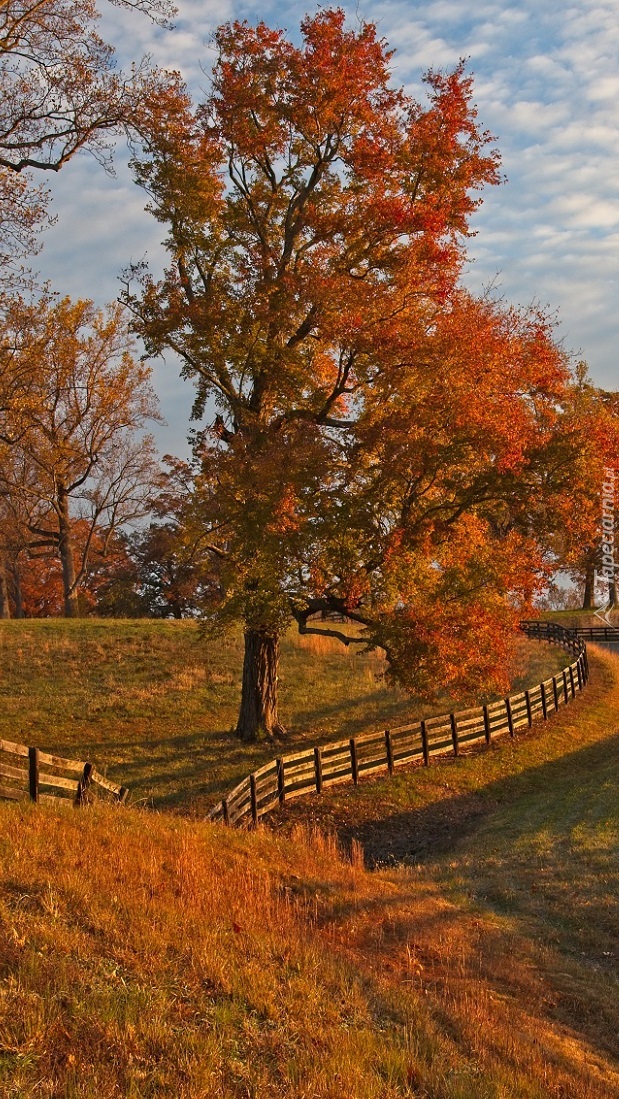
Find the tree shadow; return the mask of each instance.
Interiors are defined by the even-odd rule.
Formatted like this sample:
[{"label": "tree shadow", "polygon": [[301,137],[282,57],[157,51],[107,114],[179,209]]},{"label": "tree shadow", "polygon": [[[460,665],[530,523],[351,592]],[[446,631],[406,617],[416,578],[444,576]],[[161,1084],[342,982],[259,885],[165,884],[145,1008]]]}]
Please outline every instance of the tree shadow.
[{"label": "tree shadow", "polygon": [[[453,796],[430,806],[390,815],[381,820],[340,828],[337,836],[344,847],[360,843],[368,866],[377,870],[398,864],[421,868],[420,876],[397,878],[400,887],[391,907],[386,900],[381,915],[393,941],[424,943],[436,942],[436,924],[463,928],[462,935],[481,929],[475,964],[488,986],[506,986],[517,1000],[532,994],[527,974],[539,967],[540,1013],[581,1035],[619,1068],[617,974],[619,948],[619,734],[614,733],[603,740],[509,778],[492,781],[479,791]],[[358,949],[371,951],[373,930],[371,924]],[[423,902],[430,897],[451,900],[450,905]],[[349,903],[363,910],[363,899]]]},{"label": "tree shadow", "polygon": [[[374,868],[403,863],[416,865],[454,852],[501,809],[521,801],[527,801],[527,809],[513,833],[515,839],[540,827],[565,829],[566,823],[567,803],[571,804],[570,818],[576,823],[580,813],[589,815],[601,797],[607,818],[619,823],[619,733],[606,739],[510,777],[503,777],[472,792],[447,797],[431,805],[386,816],[357,825],[353,822],[339,829],[339,838],[349,849],[353,839],[363,847],[367,867]],[[447,757],[440,766],[457,762]]]}]

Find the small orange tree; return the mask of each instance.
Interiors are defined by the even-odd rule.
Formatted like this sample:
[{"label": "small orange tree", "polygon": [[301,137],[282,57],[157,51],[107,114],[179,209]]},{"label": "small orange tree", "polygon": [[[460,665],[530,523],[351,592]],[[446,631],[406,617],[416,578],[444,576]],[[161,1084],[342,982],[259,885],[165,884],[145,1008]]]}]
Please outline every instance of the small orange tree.
[{"label": "small orange tree", "polygon": [[541,538],[556,488],[544,461],[557,432],[570,373],[546,319],[534,311],[521,313],[470,297],[458,284],[477,190],[498,181],[498,158],[477,123],[469,78],[460,65],[451,74],[428,73],[429,101],[424,107],[390,84],[390,54],[371,23],[347,30],[342,10],[324,10],[304,20],[300,47],[266,27],[235,23],[217,30],[218,55],[209,98],[195,109],[180,81],[152,103],[146,146],[135,159],[136,178],[149,194],[151,211],[166,227],[171,266],[157,283],[143,267],[128,271],[125,298],[150,354],[174,349],[197,388],[194,416],[216,411],[212,425],[197,436],[192,522],[221,566],[222,597],[211,617],[240,616],[245,625],[245,654],[238,734],[246,740],[281,731],[277,709],[278,637],[292,618],[306,631],[317,612],[337,611],[360,624],[363,631],[337,630],[341,641],[383,646],[393,675],[412,689],[428,689],[431,683],[501,682],[506,633],[536,588],[544,565]]},{"label": "small orange tree", "polygon": [[[11,363],[20,385],[8,389],[5,407],[0,416],[0,498],[27,530],[29,552],[56,554],[62,565],[65,615],[78,615],[78,593],[94,548],[104,553],[114,532],[122,524],[148,514],[158,470],[152,437],[138,435],[146,420],[158,417],[156,399],[149,383],[149,368],[135,360],[121,305],[98,311],[90,301],[42,299],[20,308],[20,337],[12,342]],[[79,544],[75,537],[76,526],[81,530]]]}]

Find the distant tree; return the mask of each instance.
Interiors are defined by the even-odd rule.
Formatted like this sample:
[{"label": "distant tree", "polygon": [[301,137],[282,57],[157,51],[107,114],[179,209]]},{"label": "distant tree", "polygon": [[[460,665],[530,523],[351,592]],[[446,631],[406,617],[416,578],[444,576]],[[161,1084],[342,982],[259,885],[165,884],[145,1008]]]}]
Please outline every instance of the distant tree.
[{"label": "distant tree", "polygon": [[172,522],[164,523],[151,523],[146,530],[131,535],[129,539],[129,551],[136,565],[141,598],[150,615],[154,617],[172,617],[179,619],[196,612],[200,604],[200,581],[199,572],[191,553],[187,553],[180,531]]},{"label": "distant tree", "polygon": [[[602,491],[606,469],[619,470],[619,394],[593,386],[585,363],[578,363],[573,383],[564,405],[565,435],[569,443],[566,450],[557,449],[554,463],[555,477],[563,464],[563,477],[572,484],[573,501],[566,495],[560,508],[556,539],[553,546],[558,566],[566,571],[583,592],[583,609],[593,609],[595,604],[595,575],[602,567],[604,537],[602,529]],[[609,594],[611,604],[616,603],[616,584],[610,583]]]},{"label": "distant tree", "polygon": [[[428,74],[429,104],[422,106],[390,84],[389,52],[370,23],[349,31],[342,10],[322,10],[302,23],[303,42],[297,48],[280,32],[239,23],[223,26],[214,35],[218,53],[209,98],[195,110],[181,85],[152,101],[148,141],[134,168],[155,216],[166,226],[171,266],[159,283],[139,267],[128,274],[125,299],[151,355],[174,349],[197,388],[196,417],[213,401],[218,415],[198,439],[192,522],[221,568],[222,598],[210,617],[218,623],[235,614],[245,623],[245,652],[238,734],[245,740],[281,733],[277,702],[278,638],[293,619],[303,632],[316,632],[313,615],[334,610],[361,626],[361,642],[385,649],[392,675],[411,689],[428,691],[433,684],[502,686],[507,638],[546,573],[545,549],[555,497],[567,489],[547,468],[571,375],[546,318],[534,310],[520,312],[469,296],[458,285],[476,190],[498,180],[498,159],[477,123],[470,80],[462,70]],[[344,628],[334,632],[345,644],[358,643],[359,636]]]},{"label": "distant tree", "polygon": [[[34,175],[42,170],[56,172],[81,149],[87,149],[104,162],[109,155],[109,138],[135,125],[143,102],[160,76],[151,69],[147,60],[140,60],[127,75],[115,69],[113,51],[96,32],[98,13],[93,0],[1,0],[0,13],[0,253],[3,260],[36,250],[35,230],[46,213],[46,191],[33,185]],[[166,0],[112,0],[120,6],[137,8],[159,22],[169,19],[175,8]]]},{"label": "distant tree", "polygon": [[[18,372],[26,362],[30,380],[25,399],[10,403],[0,419],[0,433],[4,439],[5,461],[0,453],[0,494],[25,517],[30,553],[54,553],[62,565],[65,615],[79,614],[78,592],[95,546],[103,554],[118,526],[147,515],[158,472],[152,438],[137,435],[147,419],[157,418],[156,399],[148,381],[149,370],[133,358],[131,340],[119,305],[98,311],[90,301],[40,301],[30,306],[30,340],[15,357]],[[77,524],[83,534],[78,548],[74,534]]]}]

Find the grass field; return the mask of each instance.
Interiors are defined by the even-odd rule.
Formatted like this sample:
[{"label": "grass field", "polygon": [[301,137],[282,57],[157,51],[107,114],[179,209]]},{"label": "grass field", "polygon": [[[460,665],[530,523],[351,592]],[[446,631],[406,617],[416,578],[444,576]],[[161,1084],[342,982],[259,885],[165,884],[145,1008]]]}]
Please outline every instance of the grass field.
[{"label": "grass field", "polygon": [[[290,733],[284,745],[242,746],[232,734],[237,715],[242,669],[242,638],[239,632],[207,645],[194,622],[134,620],[123,622],[89,619],[76,621],[50,620],[0,621],[0,737],[29,744],[76,759],[91,760],[112,779],[130,788],[132,801],[201,815],[246,774],[279,752],[391,725],[402,724],[418,715],[444,710],[450,702],[443,698],[433,710],[383,683],[384,663],[378,653],[362,655],[326,637],[289,635],[283,642],[280,687],[282,717]],[[522,639],[515,657],[513,675],[516,684],[540,681],[565,663],[563,652]]]},{"label": "grass field", "polygon": [[0,804],[0,1094],[8,1099],[425,1099],[606,1099],[619,1096],[619,661],[609,653],[592,654],[592,680],[584,694],[535,732],[493,748],[350,791],[324,800],[325,812],[350,841],[383,815],[386,827],[410,845],[404,864],[368,872],[356,842],[350,858],[339,856],[333,838],[288,818],[279,829],[244,833],[163,812],[100,806],[66,815],[28,805]]}]

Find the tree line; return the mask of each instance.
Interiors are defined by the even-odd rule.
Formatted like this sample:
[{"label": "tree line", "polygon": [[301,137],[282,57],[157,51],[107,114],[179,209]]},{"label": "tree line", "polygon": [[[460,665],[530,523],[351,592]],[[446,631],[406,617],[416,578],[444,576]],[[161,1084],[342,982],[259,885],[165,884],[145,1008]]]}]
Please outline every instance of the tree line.
[{"label": "tree line", "polygon": [[[345,645],[382,648],[391,679],[420,694],[437,682],[462,691],[504,689],[507,656],[518,623],[559,566],[583,576],[599,548],[599,496],[604,470],[619,454],[617,395],[601,391],[556,341],[552,318],[537,307],[520,308],[464,289],[470,221],[485,187],[501,183],[499,154],[478,120],[466,67],[426,74],[427,100],[420,104],[391,81],[391,52],[371,22],[349,26],[341,9],[322,9],[302,21],[299,45],[264,24],[227,23],[215,32],[216,58],[207,95],[196,104],[178,74],[138,65],[129,79],[113,73],[109,49],[95,37],[91,4],[47,0],[7,7],[1,34],[6,118],[0,122],[0,170],[22,209],[3,203],[0,230],[14,273],[3,297],[4,335],[0,366],[1,499],[6,607],[16,603],[14,561],[52,554],[61,574],[65,614],[78,613],[80,588],[98,612],[146,613],[197,613],[214,632],[240,620],[246,644],[237,734],[244,739],[285,734],[278,713],[277,677],[280,635],[293,623],[303,633],[328,631]],[[141,265],[124,270],[121,303],[105,309],[29,291],[15,261],[46,209],[32,176],[43,168],[58,170],[81,147],[106,157],[106,137],[123,131],[133,143],[132,169],[164,234],[169,264],[161,277]],[[160,475],[144,425],[157,414],[146,368],[134,351],[135,336],[151,358],[172,350],[195,388],[193,458]],[[77,42],[91,41],[83,86],[68,79],[41,95],[42,85],[61,71],[39,59],[64,48],[55,30],[71,10]],[[126,523],[150,516],[155,497],[157,514],[150,526],[129,534]],[[151,16],[163,19],[171,13],[144,3]],[[318,621],[331,614],[343,620],[338,627]]]}]

